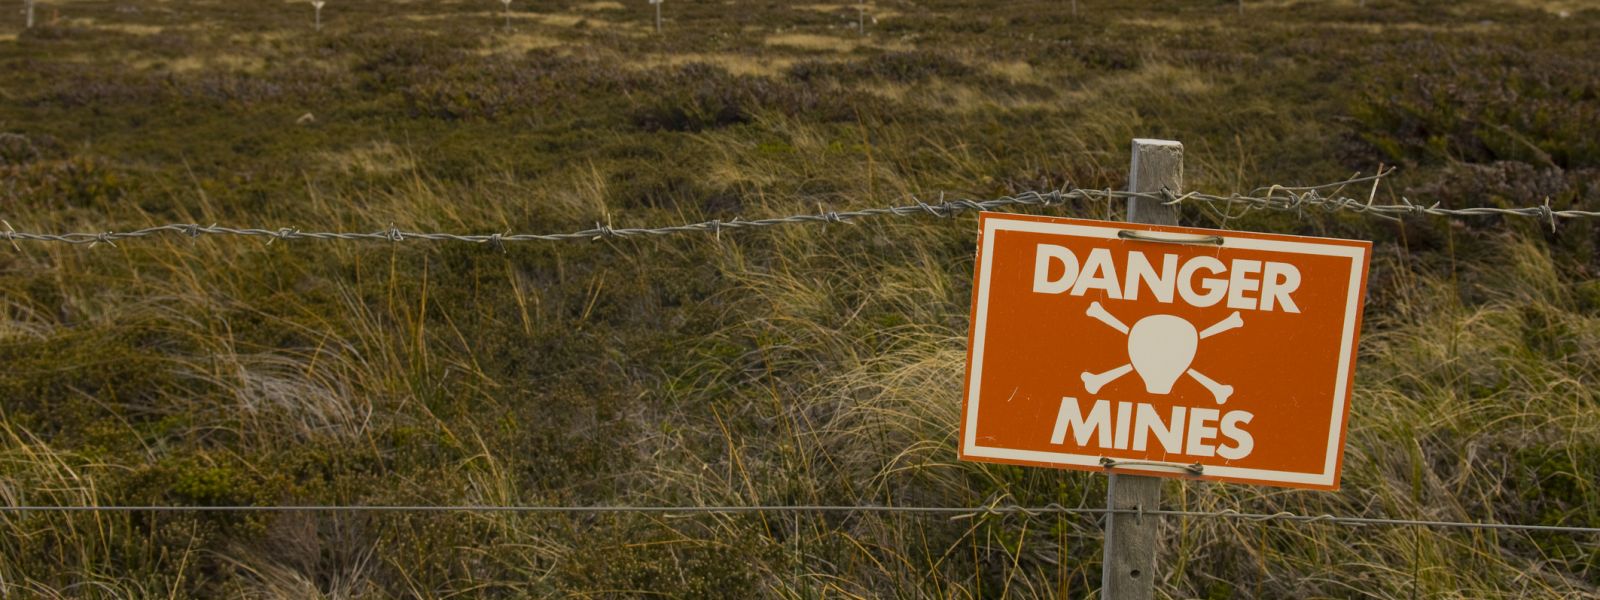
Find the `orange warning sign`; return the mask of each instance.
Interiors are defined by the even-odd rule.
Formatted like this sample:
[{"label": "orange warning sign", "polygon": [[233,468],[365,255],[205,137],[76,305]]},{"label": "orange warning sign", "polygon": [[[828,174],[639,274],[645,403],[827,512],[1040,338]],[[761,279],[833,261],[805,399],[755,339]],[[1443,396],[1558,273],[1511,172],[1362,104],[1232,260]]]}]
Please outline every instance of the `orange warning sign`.
[{"label": "orange warning sign", "polygon": [[1115,460],[1119,471],[1337,490],[1371,246],[1370,242],[990,213],[981,215],[960,449],[962,459],[1090,470],[1103,470],[1102,459]]}]

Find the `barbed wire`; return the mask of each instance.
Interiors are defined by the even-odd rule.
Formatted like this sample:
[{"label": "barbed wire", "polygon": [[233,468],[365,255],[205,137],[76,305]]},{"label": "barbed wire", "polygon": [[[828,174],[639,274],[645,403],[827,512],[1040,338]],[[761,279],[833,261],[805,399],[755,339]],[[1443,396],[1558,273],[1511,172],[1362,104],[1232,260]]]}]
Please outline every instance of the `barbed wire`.
[{"label": "barbed wire", "polygon": [[[1307,187],[1287,187],[1275,184],[1252,189],[1250,194],[1266,193],[1261,196],[1236,194],[1227,196],[1189,193],[1178,195],[1163,191],[1163,198],[1167,204],[1179,204],[1190,200],[1241,207],[1247,211],[1256,210],[1301,211],[1308,209],[1316,209],[1328,212],[1345,211],[1367,214],[1391,220],[1398,220],[1402,217],[1416,215],[1457,217],[1480,216],[1499,216],[1532,217],[1548,222],[1553,231],[1557,227],[1558,219],[1600,218],[1600,212],[1575,209],[1555,210],[1547,196],[1541,204],[1521,207],[1483,207],[1445,208],[1440,202],[1420,203],[1402,196],[1397,204],[1376,204],[1377,189],[1383,178],[1393,173],[1394,168],[1380,169],[1377,174],[1324,185]],[[1343,188],[1353,184],[1371,182],[1372,186],[1365,200],[1340,194]],[[1330,195],[1323,195],[1322,190],[1334,188]]]},{"label": "barbed wire", "polygon": [[[1554,210],[1549,203],[1517,208],[1480,207],[1446,208],[1437,203],[1421,204],[1402,197],[1399,204],[1375,204],[1377,185],[1394,170],[1380,170],[1375,174],[1317,186],[1295,187],[1276,185],[1257,188],[1246,194],[1220,195],[1196,192],[1178,194],[1165,190],[1156,193],[1074,188],[1042,192],[1030,192],[984,200],[961,199],[928,203],[912,196],[912,204],[845,211],[831,211],[747,220],[739,218],[654,227],[618,227],[597,223],[594,228],[562,233],[512,233],[470,234],[403,230],[396,227],[370,232],[306,231],[293,227],[251,228],[185,223],[163,224],[127,231],[44,233],[17,231],[6,220],[0,238],[16,246],[18,241],[97,245],[170,233],[195,238],[206,236],[234,236],[267,238],[271,240],[326,240],[403,242],[413,240],[462,242],[497,246],[517,242],[590,240],[671,235],[685,233],[710,233],[793,224],[841,223],[886,216],[924,216],[951,217],[967,212],[990,211],[1004,208],[1060,206],[1072,201],[1105,202],[1135,198],[1157,200],[1170,205],[1193,203],[1240,208],[1244,211],[1267,210],[1290,211],[1320,210],[1329,212],[1348,211],[1392,219],[1413,215],[1452,216],[1512,216],[1540,218],[1555,227],[1559,219],[1600,218],[1600,211]],[[1372,192],[1364,199],[1341,194],[1346,186],[1372,182]]]},{"label": "barbed wire", "polygon": [[517,242],[588,240],[669,235],[683,233],[709,233],[807,223],[844,223],[873,217],[923,215],[949,217],[966,212],[974,212],[1021,206],[1056,206],[1073,200],[1105,201],[1150,195],[1109,190],[1072,189],[1044,192],[1031,192],[985,200],[953,200],[930,204],[913,198],[914,204],[881,208],[870,208],[848,211],[833,211],[749,220],[739,218],[657,227],[620,228],[598,223],[594,228],[564,233],[536,234],[518,233],[470,234],[412,231],[392,227],[386,230],[367,232],[343,232],[309,231],[286,227],[273,229],[177,224],[158,225],[125,232],[42,234],[15,231],[7,222],[7,230],[0,233],[0,238],[10,242],[25,241],[61,242],[71,244],[107,244],[160,234],[179,234],[195,238],[210,235],[223,235],[270,238],[276,240],[357,240],[399,242],[413,240],[465,242],[494,245]]},{"label": "barbed wire", "polygon": [[1230,509],[1212,511],[1120,509],[1072,507],[1053,503],[1041,506],[998,505],[950,507],[944,506],[842,505],[712,505],[696,506],[606,505],[599,506],[521,505],[305,505],[187,506],[169,505],[115,506],[70,505],[0,506],[0,513],[116,513],[149,512],[184,513],[219,512],[266,513],[307,512],[384,512],[523,513],[611,514],[630,513],[666,514],[822,513],[894,513],[950,515],[956,519],[980,516],[1013,515],[1039,516],[1050,515],[1095,515],[1124,514],[1138,516],[1235,519],[1257,522],[1319,523],[1352,526],[1415,526],[1437,528],[1508,530],[1580,534],[1600,534],[1600,527],[1340,516],[1330,514],[1304,515],[1288,512],[1266,513],[1245,513]]}]

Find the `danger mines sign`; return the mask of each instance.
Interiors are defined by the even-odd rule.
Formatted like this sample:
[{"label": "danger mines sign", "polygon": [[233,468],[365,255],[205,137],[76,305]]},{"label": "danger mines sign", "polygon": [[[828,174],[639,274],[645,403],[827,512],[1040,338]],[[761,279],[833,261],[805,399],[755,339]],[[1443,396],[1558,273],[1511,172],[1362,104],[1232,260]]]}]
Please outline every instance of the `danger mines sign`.
[{"label": "danger mines sign", "polygon": [[1102,458],[1133,462],[1118,469],[1168,476],[1190,475],[1176,466],[1201,464],[1200,478],[1316,489],[1337,489],[1370,249],[1369,242],[988,213],[981,216],[960,450],[962,459],[1100,471]]}]

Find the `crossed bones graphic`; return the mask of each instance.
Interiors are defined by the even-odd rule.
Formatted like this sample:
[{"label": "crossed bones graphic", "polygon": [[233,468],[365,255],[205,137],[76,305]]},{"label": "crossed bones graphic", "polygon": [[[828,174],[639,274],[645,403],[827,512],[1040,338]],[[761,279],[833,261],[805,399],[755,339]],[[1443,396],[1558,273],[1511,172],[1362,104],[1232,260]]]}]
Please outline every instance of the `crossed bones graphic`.
[{"label": "crossed bones graphic", "polygon": [[[1188,331],[1198,339],[1204,339],[1223,332],[1244,326],[1239,312],[1235,311],[1226,318],[1194,334],[1193,325],[1179,318],[1166,315],[1155,315],[1147,317],[1141,321],[1158,318],[1174,320],[1188,326]],[[1105,385],[1125,375],[1136,368],[1132,362],[1098,374],[1086,371],[1080,375],[1087,391],[1092,394],[1097,392]],[[1218,405],[1225,404],[1234,391],[1232,386],[1221,384],[1184,364],[1184,373],[1194,379],[1211,392]],[[1097,300],[1091,303],[1086,312],[1087,315],[1126,335],[1130,335],[1130,328],[1107,311]],[[1130,360],[1134,350],[1130,342]]]}]

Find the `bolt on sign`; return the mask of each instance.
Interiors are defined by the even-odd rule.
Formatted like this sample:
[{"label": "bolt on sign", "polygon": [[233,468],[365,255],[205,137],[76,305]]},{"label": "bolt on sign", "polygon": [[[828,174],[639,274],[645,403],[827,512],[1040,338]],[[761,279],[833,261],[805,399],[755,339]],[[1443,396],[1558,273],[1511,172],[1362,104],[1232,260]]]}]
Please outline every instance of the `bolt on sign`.
[{"label": "bolt on sign", "polygon": [[1193,474],[1174,467],[1198,465],[1201,479],[1337,490],[1371,246],[1370,242],[992,213],[981,214],[960,452],[966,460],[1096,470],[1109,458],[1122,470],[1161,476]]}]

